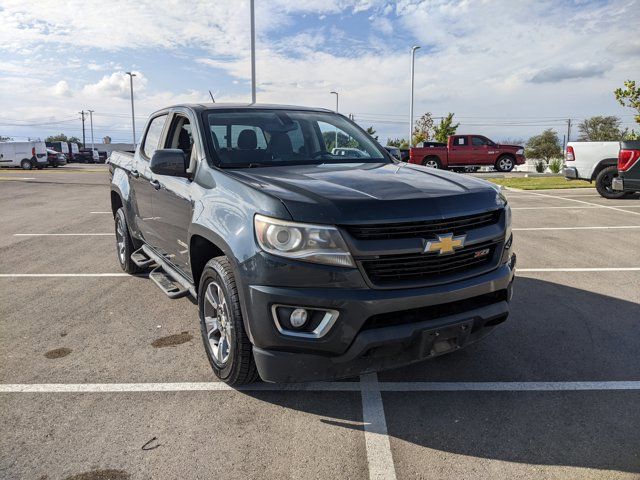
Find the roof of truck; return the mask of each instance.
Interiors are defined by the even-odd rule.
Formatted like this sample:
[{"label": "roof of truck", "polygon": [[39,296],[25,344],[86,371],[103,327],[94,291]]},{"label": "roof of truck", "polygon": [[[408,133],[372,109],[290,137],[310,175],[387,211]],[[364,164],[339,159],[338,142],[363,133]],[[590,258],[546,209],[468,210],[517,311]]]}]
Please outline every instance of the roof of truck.
[{"label": "roof of truck", "polygon": [[322,108],[301,106],[274,104],[248,103],[201,103],[199,104],[178,104],[166,107],[160,110],[165,110],[170,108],[185,107],[199,112],[204,110],[225,109],[265,109],[288,110],[311,111],[333,112],[333,110]]}]

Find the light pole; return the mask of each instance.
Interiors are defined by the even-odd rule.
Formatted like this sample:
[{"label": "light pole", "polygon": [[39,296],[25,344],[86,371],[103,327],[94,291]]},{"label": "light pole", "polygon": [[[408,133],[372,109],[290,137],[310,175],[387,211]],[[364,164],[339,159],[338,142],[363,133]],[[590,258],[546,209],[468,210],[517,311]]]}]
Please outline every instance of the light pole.
[{"label": "light pole", "polygon": [[[335,112],[338,113],[339,109],[339,96],[338,92],[334,91],[331,91],[330,94],[334,94],[336,97],[336,107]],[[335,148],[339,147],[338,146],[338,129],[336,126],[335,139]]]},{"label": "light pole", "polygon": [[414,73],[415,53],[417,49],[421,48],[420,46],[414,45],[411,50],[411,82],[410,105],[410,115],[409,134],[409,138],[408,142],[410,147],[412,147],[413,123],[413,116],[414,94]]},{"label": "light pole", "polygon": [[91,137],[91,141],[92,155],[93,157],[94,145],[94,135],[93,130],[92,113],[94,113],[94,110],[88,110],[88,111],[90,115],[90,121]]},{"label": "light pole", "polygon": [[126,74],[130,76],[130,88],[131,104],[132,120],[133,142],[134,150],[136,146],[135,121],[134,105],[133,84],[133,77],[137,75],[131,72],[125,72]]},{"label": "light pole", "polygon": [[255,25],[254,4],[254,0],[250,0],[250,14],[251,36],[251,71],[252,93],[252,103],[256,103],[256,83],[255,60]]}]

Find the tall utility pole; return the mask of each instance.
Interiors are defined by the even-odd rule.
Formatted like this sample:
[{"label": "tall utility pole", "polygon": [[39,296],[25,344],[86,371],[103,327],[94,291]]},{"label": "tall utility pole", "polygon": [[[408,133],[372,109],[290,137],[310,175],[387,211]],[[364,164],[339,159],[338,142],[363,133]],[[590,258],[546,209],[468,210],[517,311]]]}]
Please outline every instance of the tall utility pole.
[{"label": "tall utility pole", "polygon": [[250,0],[250,18],[251,40],[251,71],[252,99],[252,103],[256,103],[256,82],[255,59],[255,25],[254,4],[254,0]]},{"label": "tall utility pole", "polygon": [[[334,94],[336,97],[336,107],[335,112],[338,113],[339,109],[339,96],[338,92],[334,91],[331,91],[330,94]],[[339,147],[338,146],[338,129],[336,126],[335,139],[335,148]]]},{"label": "tall utility pole", "polygon": [[94,135],[93,130],[92,113],[94,113],[94,110],[88,110],[90,117],[90,121],[91,139],[91,143],[92,153],[94,149]]},{"label": "tall utility pole", "polygon": [[567,119],[567,131],[566,144],[568,144],[570,140],[571,126],[571,118]]},{"label": "tall utility pole", "polygon": [[414,45],[411,50],[411,82],[410,105],[410,116],[409,133],[409,137],[408,142],[410,148],[412,145],[413,126],[414,100],[414,71],[415,57],[415,53],[417,49],[421,48],[420,46]]},{"label": "tall utility pole", "polygon": [[86,144],[85,141],[85,114],[84,110],[78,113],[82,114],[81,115],[82,123],[82,130],[83,142],[83,146],[84,148]]},{"label": "tall utility pole", "polygon": [[126,74],[130,76],[130,88],[131,104],[132,120],[133,142],[134,150],[136,146],[135,120],[134,105],[133,82],[133,77],[137,75],[131,72],[125,72]]}]

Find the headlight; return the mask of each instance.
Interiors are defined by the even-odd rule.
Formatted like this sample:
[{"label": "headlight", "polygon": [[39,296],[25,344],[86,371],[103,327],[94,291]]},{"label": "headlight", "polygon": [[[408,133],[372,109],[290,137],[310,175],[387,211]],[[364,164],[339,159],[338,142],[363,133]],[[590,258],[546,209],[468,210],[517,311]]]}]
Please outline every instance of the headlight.
[{"label": "headlight", "polygon": [[524,155],[524,149],[519,149],[516,151],[516,155]]},{"label": "headlight", "polygon": [[338,230],[331,226],[307,224],[292,222],[256,215],[254,221],[255,232],[259,246],[268,253],[279,256],[308,262],[347,267],[355,267],[354,262]]}]

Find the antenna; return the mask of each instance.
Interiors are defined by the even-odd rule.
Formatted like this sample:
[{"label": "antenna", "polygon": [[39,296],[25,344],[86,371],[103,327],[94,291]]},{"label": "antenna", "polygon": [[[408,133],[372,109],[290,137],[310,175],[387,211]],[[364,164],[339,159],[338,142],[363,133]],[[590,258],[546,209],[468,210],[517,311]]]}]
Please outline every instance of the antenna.
[{"label": "antenna", "polygon": [[215,103],[214,97],[213,96],[211,92],[211,90],[209,90],[209,93],[211,97],[213,103]]}]

